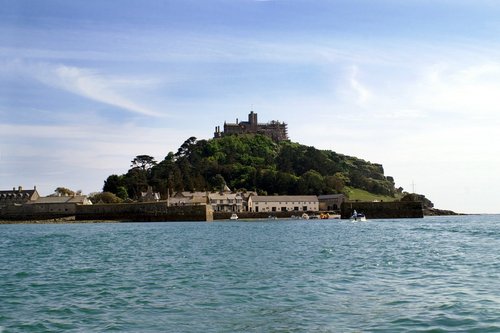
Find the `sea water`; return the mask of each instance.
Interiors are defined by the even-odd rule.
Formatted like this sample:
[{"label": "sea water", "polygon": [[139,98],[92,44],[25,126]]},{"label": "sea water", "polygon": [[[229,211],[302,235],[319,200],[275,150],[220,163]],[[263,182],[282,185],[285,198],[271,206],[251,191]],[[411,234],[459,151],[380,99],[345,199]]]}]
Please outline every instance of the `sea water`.
[{"label": "sea water", "polygon": [[500,332],[500,217],[491,215],[392,220],[374,220],[364,223],[334,220],[297,221],[281,220],[251,222],[86,224],[30,225],[0,225],[0,332],[354,332]]}]

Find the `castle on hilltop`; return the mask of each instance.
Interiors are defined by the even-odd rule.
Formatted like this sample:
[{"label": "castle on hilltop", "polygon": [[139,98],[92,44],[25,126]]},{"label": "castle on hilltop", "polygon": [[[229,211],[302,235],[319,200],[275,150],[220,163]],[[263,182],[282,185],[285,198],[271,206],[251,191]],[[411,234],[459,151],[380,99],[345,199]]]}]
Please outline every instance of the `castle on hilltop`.
[{"label": "castle on hilltop", "polygon": [[260,134],[265,135],[269,137],[275,141],[279,141],[288,140],[287,128],[287,124],[283,122],[275,121],[274,120],[265,124],[259,124],[257,120],[257,112],[256,114],[252,110],[248,116],[248,121],[244,121],[240,122],[236,118],[236,123],[230,123],[224,122],[224,127],[222,133],[220,130],[220,126],[215,126],[214,138],[219,138],[227,135],[250,134]]}]

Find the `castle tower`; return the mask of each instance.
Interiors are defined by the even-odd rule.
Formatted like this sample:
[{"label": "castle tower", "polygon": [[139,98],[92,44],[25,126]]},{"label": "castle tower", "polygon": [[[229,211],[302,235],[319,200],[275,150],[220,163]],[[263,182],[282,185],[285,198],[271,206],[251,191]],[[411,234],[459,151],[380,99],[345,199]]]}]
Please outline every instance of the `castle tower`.
[{"label": "castle tower", "polygon": [[251,111],[248,116],[248,121],[250,129],[255,132],[257,130],[258,124],[257,117],[257,113],[255,113],[252,111]]}]

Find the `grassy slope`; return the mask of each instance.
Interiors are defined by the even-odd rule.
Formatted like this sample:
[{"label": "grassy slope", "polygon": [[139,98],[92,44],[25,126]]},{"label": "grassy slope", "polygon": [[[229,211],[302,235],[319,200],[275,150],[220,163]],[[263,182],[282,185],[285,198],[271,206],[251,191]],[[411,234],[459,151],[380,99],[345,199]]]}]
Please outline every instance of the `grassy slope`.
[{"label": "grassy slope", "polygon": [[349,187],[345,187],[344,193],[345,192],[348,196],[350,201],[368,201],[366,202],[379,201],[390,202],[395,201],[400,199],[401,197],[400,195],[396,195],[395,197],[386,196],[374,194],[371,193],[363,190]]}]

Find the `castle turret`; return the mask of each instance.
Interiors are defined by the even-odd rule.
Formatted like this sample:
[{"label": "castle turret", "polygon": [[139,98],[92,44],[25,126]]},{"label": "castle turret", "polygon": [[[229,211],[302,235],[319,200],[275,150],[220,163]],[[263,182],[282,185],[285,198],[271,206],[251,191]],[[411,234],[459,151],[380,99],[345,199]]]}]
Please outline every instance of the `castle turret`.
[{"label": "castle turret", "polygon": [[251,129],[255,131],[256,130],[257,130],[258,121],[257,120],[257,113],[254,113],[252,110],[248,116],[248,122],[250,126]]}]

